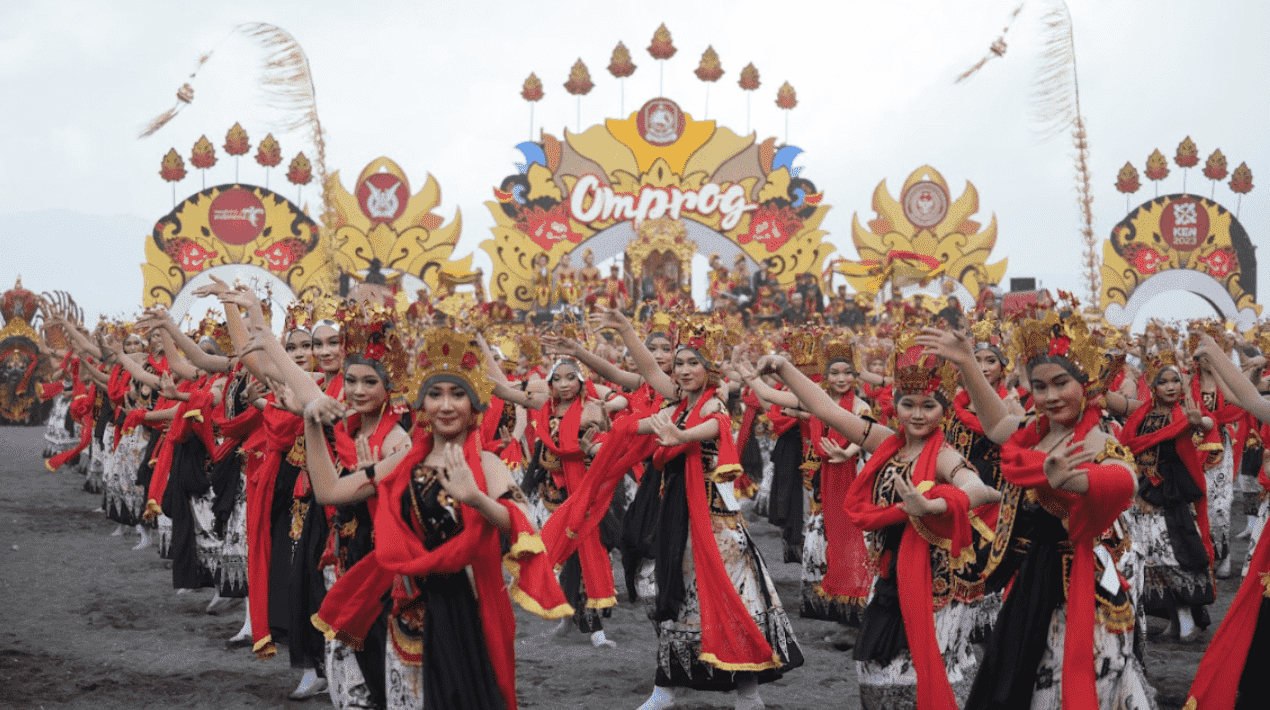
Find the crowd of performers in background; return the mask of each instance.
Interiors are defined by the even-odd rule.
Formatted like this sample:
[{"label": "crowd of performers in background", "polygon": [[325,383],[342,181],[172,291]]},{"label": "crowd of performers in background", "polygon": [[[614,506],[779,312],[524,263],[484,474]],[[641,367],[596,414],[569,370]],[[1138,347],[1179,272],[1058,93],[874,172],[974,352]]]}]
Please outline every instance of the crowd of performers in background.
[{"label": "crowd of performers in background", "polygon": [[[1156,700],[1144,670],[1154,654],[1144,617],[1168,620],[1161,637],[1208,644],[1187,708],[1253,707],[1270,695],[1270,599],[1270,545],[1257,545],[1270,508],[1262,454],[1270,420],[1270,332],[1238,333],[1209,321],[1173,329],[1153,322],[1142,337],[1111,328],[1066,295],[1004,318],[990,295],[966,310],[954,298],[859,301],[840,291],[826,299],[814,274],[781,288],[767,273],[711,261],[710,313],[697,312],[675,277],[633,294],[617,271],[603,279],[587,253],[582,269],[535,267],[534,309],[517,313],[502,299],[454,309],[455,288],[406,306],[365,283],[348,298],[293,303],[278,337],[252,290],[215,281],[198,292],[224,304],[188,333],[158,307],[131,323],[103,322],[92,331],[51,307],[44,318],[69,348],[44,347],[61,365],[45,394],[57,399],[47,427],[47,468],[78,470],[110,519],[170,561],[176,590],[215,589],[209,610],[243,597],[244,627],[231,641],[268,660],[284,645],[292,667],[304,670],[294,699],[326,691],[339,708],[516,708],[513,603],[559,624],[556,634],[586,633],[598,654],[614,644],[603,628],[618,600],[616,564],[630,601],[647,608],[654,689],[642,710],[673,707],[678,688],[735,692],[736,708],[763,707],[758,688],[804,663],[788,614],[840,622],[842,663],[854,663],[863,708],[1154,708]],[[1216,578],[1244,577],[1223,624],[1209,633]],[[781,600],[768,571],[771,564],[800,565],[800,598]],[[748,531],[755,524],[780,528],[783,559],[764,560]],[[1231,540],[1251,537],[1246,558],[1233,559]],[[1232,529],[1232,511],[1247,513],[1247,530]]]}]

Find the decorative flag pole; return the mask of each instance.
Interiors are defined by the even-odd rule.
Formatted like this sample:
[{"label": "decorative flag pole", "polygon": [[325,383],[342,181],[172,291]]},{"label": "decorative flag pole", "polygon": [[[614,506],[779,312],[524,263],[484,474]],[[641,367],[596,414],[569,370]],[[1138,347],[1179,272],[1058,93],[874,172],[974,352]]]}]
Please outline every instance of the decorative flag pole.
[{"label": "decorative flag pole", "polygon": [[1236,211],[1236,218],[1238,218],[1243,194],[1250,192],[1253,188],[1253,176],[1245,161],[1241,163],[1234,171],[1230,183],[1230,189],[1239,195]]},{"label": "decorative flag pole", "polygon": [[569,79],[564,85],[569,94],[577,96],[577,130],[580,134],[580,105],[581,97],[589,93],[594,86],[587,67],[579,57],[571,69]]},{"label": "decorative flag pole", "polygon": [[759,88],[761,83],[759,73],[752,62],[745,66],[741,72],[738,84],[742,90],[746,91],[747,109],[747,127],[746,131],[747,135],[751,132],[751,114],[750,110],[752,93]]},{"label": "decorative flag pole", "polygon": [[265,168],[265,187],[268,188],[269,184],[269,169],[278,165],[281,160],[280,145],[270,132],[263,141],[259,144],[257,153],[255,157],[256,162]]},{"label": "decorative flag pole", "polygon": [[522,87],[521,95],[523,99],[529,102],[531,110],[530,115],[530,141],[533,141],[534,113],[534,107],[535,103],[543,98],[544,94],[542,82],[532,71],[525,81]]},{"label": "decorative flag pole", "polygon": [[1227,168],[1227,161],[1220,149],[1216,149],[1207,159],[1205,167],[1203,169],[1203,174],[1211,181],[1212,187],[1210,191],[1210,199],[1215,199],[1215,186],[1217,182],[1225,178],[1228,173]]},{"label": "decorative flag pole", "polygon": [[1198,163],[1197,146],[1188,135],[1179,145],[1174,160],[1177,165],[1183,169],[1183,193],[1187,192],[1186,185],[1189,168],[1193,167]]},{"label": "decorative flag pole", "polygon": [[206,169],[212,167],[217,161],[213,144],[203,134],[193,147],[190,160],[190,164],[201,171],[202,183],[202,189],[206,190],[206,181],[205,179]]},{"label": "decorative flag pole", "polygon": [[610,63],[607,68],[612,75],[620,80],[620,108],[619,115],[625,116],[624,107],[624,79],[633,74],[637,67],[633,62],[629,51],[620,40],[613,51]]},{"label": "decorative flag pole", "polygon": [[308,183],[312,180],[312,168],[310,163],[303,152],[299,152],[290,163],[287,175],[287,179],[292,183],[298,186],[297,191],[297,205],[301,205],[302,190],[302,186]]},{"label": "decorative flag pole", "polygon": [[678,50],[673,44],[671,34],[663,22],[655,32],[648,50],[649,54],[655,59],[659,61],[659,96],[664,96],[664,61],[672,57]]},{"label": "decorative flag pole", "polygon": [[1116,189],[1126,195],[1126,213],[1128,213],[1129,207],[1129,195],[1138,191],[1140,187],[1139,174],[1137,170],[1128,160],[1125,165],[1119,172],[1117,176]]},{"label": "decorative flag pole", "polygon": [[184,161],[180,155],[172,148],[163,158],[161,164],[160,176],[166,181],[172,183],[172,197],[173,209],[175,209],[175,183],[183,180],[186,175],[186,171]]},{"label": "decorative flag pole", "polygon": [[1167,166],[1167,160],[1157,148],[1147,159],[1145,173],[1148,178],[1155,182],[1155,197],[1158,198],[1159,194],[1159,182],[1166,177],[1170,172]]},{"label": "decorative flag pole", "polygon": [[788,146],[788,141],[789,125],[788,120],[790,112],[797,104],[796,92],[787,80],[778,90],[776,101],[776,105],[785,111],[785,142]]},{"label": "decorative flag pole", "polygon": [[226,137],[226,142],[224,146],[226,153],[235,157],[235,183],[239,183],[239,157],[249,151],[250,147],[248,135],[237,121],[228,131]]},{"label": "decorative flag pole", "polygon": [[708,109],[710,84],[718,81],[725,72],[721,67],[719,58],[712,46],[708,46],[701,58],[700,64],[694,73],[701,81],[706,83],[706,91],[705,110],[702,118],[708,118]]}]

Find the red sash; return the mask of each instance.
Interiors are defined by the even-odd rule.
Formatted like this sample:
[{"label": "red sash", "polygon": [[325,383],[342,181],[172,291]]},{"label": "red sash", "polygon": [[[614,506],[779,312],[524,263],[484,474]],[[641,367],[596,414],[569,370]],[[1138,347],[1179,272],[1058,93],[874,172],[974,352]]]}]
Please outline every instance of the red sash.
[{"label": "red sash", "polygon": [[933,580],[931,570],[930,535],[948,548],[950,559],[960,559],[962,548],[972,546],[968,496],[953,485],[937,483],[936,466],[939,451],[945,443],[941,432],[929,436],[912,470],[911,483],[915,486],[928,483],[933,485],[924,495],[930,499],[943,498],[948,506],[945,513],[912,520],[897,504],[880,506],[872,499],[876,476],[899,451],[905,442],[902,433],[890,437],[876,449],[848,492],[845,501],[845,513],[852,523],[867,532],[906,522],[897,559],[897,583],[905,632],[917,678],[917,710],[956,710],[957,706],[935,635],[934,609],[930,602]]},{"label": "red sash", "polygon": [[[1064,643],[1062,710],[1081,710],[1098,707],[1094,661],[1095,591],[1095,563],[1094,546],[1101,535],[1131,503],[1135,490],[1134,474],[1119,465],[1084,464],[1080,467],[1088,475],[1089,489],[1082,495],[1052,489],[1042,466],[1047,454],[1033,449],[1049,430],[1048,418],[1040,418],[1014,433],[1002,448],[1002,473],[1006,480],[1016,485],[1033,489],[1046,509],[1062,508],[1067,512],[1066,526],[1074,550],[1068,585],[1066,631]],[[1101,418],[1101,411],[1096,407],[1087,407],[1074,432],[1073,440],[1081,442]]]},{"label": "red sash", "polygon": [[[658,467],[682,454],[685,459],[685,481],[689,512],[693,562],[700,608],[702,633],[700,661],[725,671],[759,671],[780,666],[781,661],[745,607],[723,563],[714,535],[706,487],[706,473],[703,469],[700,443],[659,448],[653,458]],[[715,418],[719,424],[717,472],[740,470],[730,432],[730,419],[722,412],[705,417],[700,414],[700,408],[716,394],[714,388],[708,388],[699,397],[684,423],[685,430]],[[681,415],[688,402],[683,399],[675,409],[675,418]]]},{"label": "red sash", "polygon": [[[491,664],[508,710],[516,709],[514,636],[516,623],[507,594],[529,610],[552,619],[572,613],[542,553],[541,542],[517,505],[505,499],[498,500],[512,517],[512,549],[505,561],[514,581],[508,588],[503,584],[499,531],[476,510],[463,504],[459,512],[464,527],[456,536],[430,551],[401,516],[399,504],[378,505],[375,516],[376,549],[356,564],[330,590],[312,622],[330,638],[338,638],[357,648],[382,608],[380,597],[391,588],[394,575],[425,577],[432,574],[452,574],[471,566],[480,605],[482,629]],[[428,427],[416,427],[412,450],[380,486],[384,500],[397,502],[410,484],[412,471],[431,451],[433,440]],[[462,451],[479,488],[488,490],[481,463],[479,435],[468,435]]]},{"label": "red sash", "polygon": [[[827,570],[820,584],[821,591],[839,601],[862,601],[867,598],[872,580],[868,571],[867,554],[862,531],[851,522],[846,513],[845,506],[847,494],[856,478],[858,455],[840,463],[832,463],[820,440],[825,436],[843,449],[851,445],[846,437],[832,428],[827,428],[819,418],[811,419],[811,442],[821,461],[820,476],[821,505],[825,531]],[[850,390],[839,402],[839,406],[848,411],[853,411],[855,392]]]}]

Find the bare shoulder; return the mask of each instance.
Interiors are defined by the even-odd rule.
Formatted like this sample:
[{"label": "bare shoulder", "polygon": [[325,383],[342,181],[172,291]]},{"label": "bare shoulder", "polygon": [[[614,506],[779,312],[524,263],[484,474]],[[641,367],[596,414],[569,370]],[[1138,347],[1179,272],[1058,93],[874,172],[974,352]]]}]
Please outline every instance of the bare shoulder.
[{"label": "bare shoulder", "polygon": [[482,451],[480,455],[480,459],[486,483],[487,494],[496,499],[509,489],[514,483],[508,468],[498,455],[492,452]]}]

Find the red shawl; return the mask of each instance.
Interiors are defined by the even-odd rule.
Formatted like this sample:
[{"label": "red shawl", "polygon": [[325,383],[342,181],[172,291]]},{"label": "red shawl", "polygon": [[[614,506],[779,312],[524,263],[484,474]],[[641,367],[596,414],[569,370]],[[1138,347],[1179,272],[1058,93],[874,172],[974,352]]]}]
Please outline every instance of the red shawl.
[{"label": "red shawl", "polygon": [[1203,458],[1196,447],[1192,434],[1193,430],[1180,404],[1175,404],[1170,415],[1170,423],[1155,432],[1138,435],[1141,425],[1152,408],[1151,404],[1145,403],[1130,415],[1118,437],[1121,442],[1136,456],[1166,440],[1173,439],[1177,452],[1191,477],[1203,495],[1194,505],[1199,531],[1211,565],[1215,557],[1210,531],[1206,482],[1203,466]]},{"label": "red shawl", "polygon": [[[243,449],[249,451],[245,473],[247,487],[246,494],[246,517],[248,552],[248,587],[254,652],[261,661],[276,655],[276,647],[271,638],[268,613],[270,592],[269,581],[272,547],[272,536],[270,515],[276,479],[283,460],[303,431],[303,419],[286,410],[276,407],[274,395],[269,394],[265,410],[261,414],[263,437],[252,436]],[[256,448],[263,447],[263,453]]]},{"label": "red shawl", "polygon": [[[528,610],[548,618],[559,618],[572,613],[543,555],[542,545],[519,507],[507,499],[497,500],[511,515],[513,547],[504,561],[514,580],[509,588],[503,584],[499,530],[472,507],[461,505],[462,531],[435,549],[427,550],[407,521],[402,518],[399,505],[379,505],[375,513],[376,548],[333,585],[312,622],[330,638],[337,638],[357,648],[380,612],[382,594],[391,588],[394,575],[425,577],[432,574],[453,574],[471,566],[480,605],[482,628],[490,660],[508,710],[516,710],[514,637],[515,621],[508,594]],[[397,502],[410,485],[412,471],[432,450],[433,438],[429,427],[416,427],[412,450],[380,485],[383,499]],[[480,490],[488,490],[480,458],[479,435],[468,435],[462,452]]]},{"label": "red shawl", "polygon": [[[820,476],[821,505],[826,539],[826,555],[827,569],[819,588],[826,594],[840,600],[862,600],[868,597],[871,580],[867,565],[867,554],[862,531],[851,522],[846,513],[845,504],[847,494],[857,476],[858,455],[840,463],[832,463],[820,440],[825,436],[844,449],[852,444],[838,431],[826,427],[819,418],[811,419],[811,442],[821,461]],[[837,403],[846,411],[852,411],[855,399],[853,389]]]},{"label": "red shawl", "polygon": [[[574,490],[584,487],[587,471],[583,453],[579,446],[579,430],[584,397],[582,392],[570,405],[559,422],[555,438],[551,434],[550,419],[555,406],[554,397],[540,409],[532,412],[534,425],[539,441],[561,461],[563,480],[552,473],[558,487],[566,488],[571,498]],[[614,586],[611,561],[600,539],[598,528],[579,540],[577,550],[589,608],[604,608],[616,605],[616,592]],[[588,381],[586,392],[595,392]]]},{"label": "red shawl", "polygon": [[930,545],[932,541],[948,550],[951,559],[959,559],[963,548],[972,545],[968,496],[953,485],[937,483],[936,466],[939,451],[944,444],[943,434],[938,432],[929,437],[912,470],[911,483],[920,490],[930,485],[923,495],[930,499],[943,498],[948,510],[942,514],[911,518],[896,504],[880,506],[872,499],[876,476],[899,451],[905,442],[902,433],[890,437],[876,449],[848,492],[844,504],[845,512],[850,522],[864,530],[871,531],[911,521],[904,529],[897,561],[897,581],[905,632],[917,677],[917,710],[956,710],[957,706],[935,635],[934,609],[930,602],[932,582]]},{"label": "red shawl", "polygon": [[1208,645],[1191,686],[1186,707],[1196,710],[1229,710],[1234,707],[1238,694],[1238,687],[1257,625],[1262,604],[1266,594],[1267,576],[1270,572],[1270,544],[1263,545],[1258,544],[1247,573],[1225,616]]},{"label": "red shawl", "polygon": [[[1064,646],[1062,697],[1062,710],[1080,710],[1098,707],[1094,661],[1095,591],[1095,563],[1094,546],[1101,535],[1131,503],[1135,490],[1135,480],[1132,472],[1119,465],[1084,464],[1080,468],[1087,473],[1089,490],[1084,495],[1055,490],[1050,486],[1043,469],[1046,452],[1034,450],[1049,429],[1048,418],[1039,418],[1012,435],[1002,448],[1002,474],[1009,483],[1035,490],[1043,506],[1049,511],[1059,507],[1067,512],[1066,524],[1074,553],[1068,584],[1066,631]],[[1096,407],[1087,407],[1075,429],[1073,441],[1082,441],[1101,419],[1101,411]]]},{"label": "red shawl", "polygon": [[[706,473],[703,468],[700,443],[695,442],[678,446],[657,448],[653,461],[660,467],[680,455],[684,456],[686,493],[688,501],[693,562],[700,608],[702,633],[700,661],[725,671],[759,671],[780,666],[780,660],[745,607],[722,561],[714,535],[706,489]],[[714,418],[719,424],[717,472],[736,471],[739,467],[730,431],[730,419],[722,412],[703,417],[700,412],[703,405],[715,396],[715,390],[709,387],[699,397],[685,420],[684,428],[689,429]],[[687,407],[687,400],[681,400],[673,414],[677,419]]]}]

